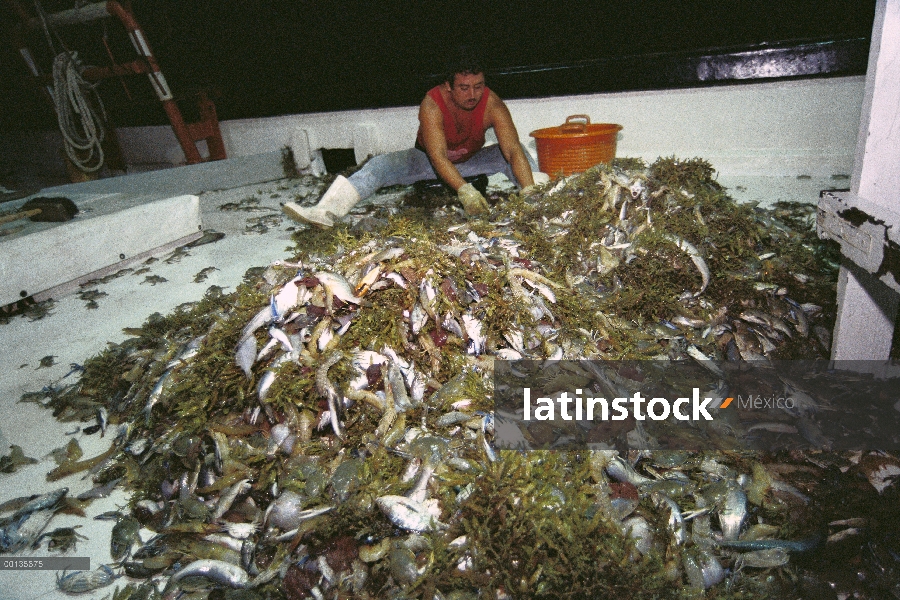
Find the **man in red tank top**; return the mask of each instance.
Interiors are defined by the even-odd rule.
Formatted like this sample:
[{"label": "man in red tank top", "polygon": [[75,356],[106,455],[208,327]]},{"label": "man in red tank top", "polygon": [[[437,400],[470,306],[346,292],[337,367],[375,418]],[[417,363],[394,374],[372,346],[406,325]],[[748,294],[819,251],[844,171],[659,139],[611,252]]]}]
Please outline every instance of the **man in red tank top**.
[{"label": "man in red tank top", "polygon": [[[446,81],[428,91],[419,108],[419,127],[415,148],[376,156],[349,178],[338,177],[316,206],[306,207],[290,202],[284,204],[283,211],[294,220],[311,223],[321,227],[331,227],[335,220],[345,216],[358,201],[371,195],[381,187],[392,185],[407,185],[421,180],[439,178],[456,191],[459,200],[468,214],[477,214],[489,211],[489,206],[480,192],[463,178],[473,175],[503,173],[524,189],[534,185],[537,166],[522,146],[508,108],[496,94],[486,87],[483,71],[471,57],[462,56],[449,71]],[[485,130],[493,127],[498,144],[485,147]],[[539,174],[544,182],[547,175]]]}]

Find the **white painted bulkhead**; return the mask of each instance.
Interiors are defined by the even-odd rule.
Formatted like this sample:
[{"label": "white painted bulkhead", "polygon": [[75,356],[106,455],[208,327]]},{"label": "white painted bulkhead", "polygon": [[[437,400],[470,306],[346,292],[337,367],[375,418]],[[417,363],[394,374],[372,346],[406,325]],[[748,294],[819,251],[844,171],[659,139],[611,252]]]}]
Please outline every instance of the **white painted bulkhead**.
[{"label": "white painted bulkhead", "polygon": [[[723,176],[827,176],[852,173],[865,84],[863,76],[852,76],[655,91],[629,92],[507,100],[522,142],[536,156],[535,142],[528,134],[533,130],[562,124],[568,115],[587,114],[594,123],[609,122],[622,124],[616,155],[638,157],[650,162],[661,156],[701,157],[709,161]],[[229,158],[264,154],[291,145],[300,166],[311,170],[322,169],[316,151],[322,148],[353,148],[358,161],[366,156],[408,148],[413,144],[418,126],[416,106],[290,115],[266,118],[224,121],[219,124]],[[130,173],[184,164],[183,154],[169,126],[119,128],[117,132]],[[3,138],[0,158],[6,169],[24,174],[39,169],[65,173],[56,135],[19,132]]]}]

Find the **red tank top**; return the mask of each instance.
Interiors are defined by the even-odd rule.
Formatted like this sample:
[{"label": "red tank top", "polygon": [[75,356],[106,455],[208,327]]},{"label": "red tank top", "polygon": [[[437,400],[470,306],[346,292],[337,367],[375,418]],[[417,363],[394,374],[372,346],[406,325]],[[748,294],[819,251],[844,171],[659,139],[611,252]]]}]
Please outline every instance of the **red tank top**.
[{"label": "red tank top", "polygon": [[[438,105],[442,113],[444,131],[448,152],[448,158],[454,163],[464,162],[484,146],[485,139],[484,115],[490,92],[486,86],[481,100],[471,112],[457,111],[458,118],[454,118],[444,100],[440,90],[440,86],[436,86],[427,93]],[[415,146],[425,152],[422,133],[420,125]]]}]

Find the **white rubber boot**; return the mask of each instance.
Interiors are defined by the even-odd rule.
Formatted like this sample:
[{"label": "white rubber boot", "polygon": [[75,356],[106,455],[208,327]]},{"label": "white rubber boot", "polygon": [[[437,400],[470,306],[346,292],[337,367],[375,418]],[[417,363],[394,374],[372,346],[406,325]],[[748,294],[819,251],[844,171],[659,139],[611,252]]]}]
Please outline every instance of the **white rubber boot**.
[{"label": "white rubber boot", "polygon": [[338,176],[316,205],[311,207],[303,207],[293,202],[286,202],[282,207],[282,212],[295,221],[310,223],[322,228],[329,228],[334,225],[334,221],[346,215],[360,199],[360,195],[348,179],[342,176]]}]

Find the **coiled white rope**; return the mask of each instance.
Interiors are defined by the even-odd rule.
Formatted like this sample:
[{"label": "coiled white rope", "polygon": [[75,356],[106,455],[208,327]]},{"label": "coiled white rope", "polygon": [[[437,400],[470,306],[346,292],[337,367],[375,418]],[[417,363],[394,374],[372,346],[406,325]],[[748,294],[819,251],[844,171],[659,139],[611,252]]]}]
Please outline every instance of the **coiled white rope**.
[{"label": "coiled white rope", "polygon": [[106,118],[104,107],[93,86],[82,77],[77,62],[77,52],[62,52],[56,56],[53,66],[54,99],[60,130],[63,136],[66,153],[72,163],[85,173],[95,172],[103,166],[104,156],[101,144],[105,135],[103,124]]}]

